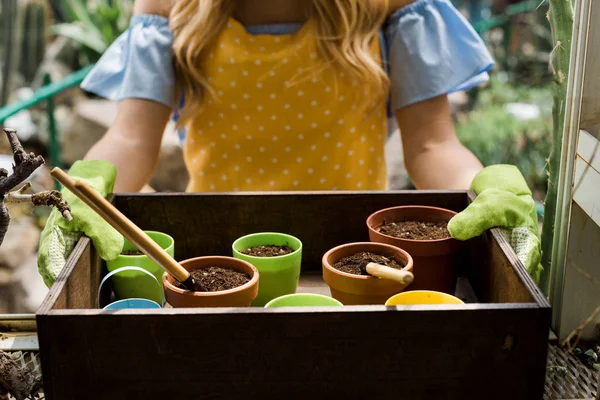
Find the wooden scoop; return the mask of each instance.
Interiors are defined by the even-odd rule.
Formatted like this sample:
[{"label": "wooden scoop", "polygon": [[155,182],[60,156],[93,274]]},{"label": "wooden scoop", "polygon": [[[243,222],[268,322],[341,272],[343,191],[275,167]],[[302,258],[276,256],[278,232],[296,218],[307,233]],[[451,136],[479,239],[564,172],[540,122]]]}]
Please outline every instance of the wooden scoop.
[{"label": "wooden scoop", "polygon": [[98,214],[108,223],[125,237],[142,252],[181,283],[189,290],[199,292],[207,292],[207,289],[195,280],[187,270],[185,269],[143,231],[98,193],[93,189],[83,182],[73,180],[63,171],[59,168],[54,168],[51,172],[52,176],[63,185],[84,202]]},{"label": "wooden scoop", "polygon": [[369,275],[384,279],[392,280],[403,284],[408,285],[412,283],[414,279],[414,275],[409,271],[402,270],[371,262],[372,263],[365,263],[360,266],[362,275]]}]

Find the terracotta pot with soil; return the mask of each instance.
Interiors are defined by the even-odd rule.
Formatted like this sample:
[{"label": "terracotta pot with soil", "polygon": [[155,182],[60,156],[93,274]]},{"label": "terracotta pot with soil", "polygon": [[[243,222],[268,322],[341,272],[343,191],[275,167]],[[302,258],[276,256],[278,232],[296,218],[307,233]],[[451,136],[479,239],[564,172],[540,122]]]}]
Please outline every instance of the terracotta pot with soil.
[{"label": "terracotta pot with soil", "polygon": [[347,244],[336,247],[328,251],[322,258],[322,271],[324,281],[329,285],[332,297],[346,305],[359,305],[378,304],[383,305],[392,296],[403,291],[408,285],[394,281],[365,275],[362,267],[367,261],[406,271],[411,271],[413,267],[413,261],[411,255],[405,251],[395,246],[379,243],[365,242]]},{"label": "terracotta pot with soil", "polygon": [[447,293],[452,295],[455,293],[457,274],[457,253],[462,243],[451,237],[447,229],[447,223],[457,214],[452,211],[440,208],[424,206],[401,206],[381,210],[371,215],[367,220],[370,240],[374,242],[389,244],[403,249],[410,253],[413,258],[414,264],[413,272],[414,276],[414,281],[407,290],[432,290]]},{"label": "terracotta pot with soil", "polygon": [[209,256],[211,257],[202,257],[186,260],[180,263],[201,285],[207,288],[208,292],[193,292],[186,289],[169,274],[164,272],[163,279],[166,300],[173,308],[218,307],[249,307],[257,295],[259,275],[258,270],[248,262],[230,257]]}]

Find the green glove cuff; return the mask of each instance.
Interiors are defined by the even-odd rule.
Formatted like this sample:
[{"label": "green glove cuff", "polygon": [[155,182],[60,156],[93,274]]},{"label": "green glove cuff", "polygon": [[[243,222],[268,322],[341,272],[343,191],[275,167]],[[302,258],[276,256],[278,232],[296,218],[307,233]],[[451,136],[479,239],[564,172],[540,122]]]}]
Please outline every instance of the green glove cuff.
[{"label": "green glove cuff", "polygon": [[75,162],[67,174],[74,179],[79,179],[91,186],[104,197],[113,191],[117,173],[116,168],[113,164],[107,161],[99,160],[85,160]]},{"label": "green glove cuff", "polygon": [[491,189],[491,188],[512,193],[518,196],[524,195],[528,196],[532,196],[532,193],[525,179],[517,167],[512,165],[494,165],[485,168],[475,177],[471,185],[471,189],[477,193],[478,195],[487,189]]}]

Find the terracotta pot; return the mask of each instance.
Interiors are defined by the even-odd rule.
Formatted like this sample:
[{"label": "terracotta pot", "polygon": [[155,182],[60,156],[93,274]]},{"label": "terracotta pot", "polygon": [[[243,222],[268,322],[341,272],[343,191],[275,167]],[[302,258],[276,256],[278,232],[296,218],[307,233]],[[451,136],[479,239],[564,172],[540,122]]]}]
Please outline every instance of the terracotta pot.
[{"label": "terracotta pot", "polygon": [[430,290],[443,292],[453,295],[455,292],[457,276],[457,253],[461,246],[461,242],[452,238],[437,240],[415,240],[403,239],[383,234],[378,231],[382,225],[392,222],[413,221],[448,221],[457,214],[447,209],[423,206],[400,206],[381,210],[371,215],[367,220],[370,240],[374,242],[390,244],[401,248],[412,254],[414,265],[414,281],[408,290]]},{"label": "terracotta pot", "polygon": [[173,308],[220,307],[249,307],[258,294],[258,288],[259,274],[256,268],[249,263],[245,261],[229,257],[210,256],[208,257],[202,257],[186,260],[180,263],[186,270],[191,271],[196,269],[213,267],[230,268],[238,271],[247,273],[251,276],[251,280],[245,284],[236,288],[224,291],[214,292],[193,292],[181,289],[173,285],[174,278],[169,274],[165,272],[163,275],[163,282],[166,300]]},{"label": "terracotta pot", "polygon": [[413,261],[411,255],[405,251],[397,247],[385,244],[368,242],[347,244],[336,247],[328,251],[322,258],[322,271],[324,281],[329,285],[332,297],[346,305],[352,305],[385,304],[388,298],[402,291],[406,288],[405,284],[370,276],[356,275],[342,272],[332,267],[343,258],[361,252],[369,252],[391,258],[404,265],[404,270],[411,271],[413,267]]}]

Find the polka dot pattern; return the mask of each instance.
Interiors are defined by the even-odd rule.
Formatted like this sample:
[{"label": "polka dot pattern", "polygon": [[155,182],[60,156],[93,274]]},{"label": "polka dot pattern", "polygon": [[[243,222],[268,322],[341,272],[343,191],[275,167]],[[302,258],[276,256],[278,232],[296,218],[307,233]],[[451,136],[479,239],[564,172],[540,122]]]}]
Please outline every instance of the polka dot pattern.
[{"label": "polka dot pattern", "polygon": [[[203,109],[187,128],[188,133],[184,153],[191,179],[187,190],[192,192],[277,190],[385,190],[387,181],[384,154],[384,146],[387,135],[387,119],[384,105],[374,111],[360,107],[360,96],[350,80],[341,73],[330,68],[315,73],[311,67],[318,58],[318,52],[307,24],[299,33],[290,35],[251,35],[233,18],[218,40],[205,64],[205,71],[218,96],[218,101],[206,101]],[[373,45],[373,54],[379,54],[379,42]]]}]

